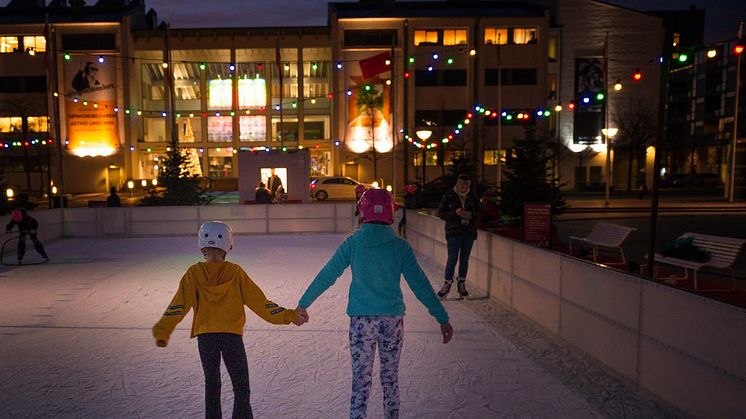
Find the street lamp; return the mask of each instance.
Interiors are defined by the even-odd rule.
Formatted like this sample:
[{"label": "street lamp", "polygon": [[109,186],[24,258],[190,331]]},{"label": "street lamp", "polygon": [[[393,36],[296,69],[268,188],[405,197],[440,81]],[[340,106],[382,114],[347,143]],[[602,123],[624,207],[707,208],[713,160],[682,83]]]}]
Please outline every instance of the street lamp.
[{"label": "street lamp", "polygon": [[134,196],[133,195],[134,183],[132,180],[128,180],[127,183],[127,188],[129,189],[130,193],[130,197]]},{"label": "street lamp", "polygon": [[611,141],[614,136],[618,133],[618,128],[604,128],[601,130],[606,139],[606,176],[605,195],[605,199],[607,206],[610,198],[610,185],[612,181],[611,152]]},{"label": "street lamp", "polygon": [[[432,131],[425,129],[416,131],[416,136],[423,142],[428,140],[432,135]],[[423,146],[422,151],[422,183],[424,186],[426,179],[426,150]]]},{"label": "street lamp", "polygon": [[6,197],[10,200],[12,200],[14,196],[14,190],[11,188],[7,188],[5,192],[6,192]]}]

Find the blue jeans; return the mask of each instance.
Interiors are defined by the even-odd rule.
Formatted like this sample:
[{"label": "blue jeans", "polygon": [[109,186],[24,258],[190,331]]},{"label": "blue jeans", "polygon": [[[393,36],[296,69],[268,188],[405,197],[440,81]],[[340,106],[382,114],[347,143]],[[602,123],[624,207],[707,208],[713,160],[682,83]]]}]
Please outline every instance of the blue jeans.
[{"label": "blue jeans", "polygon": [[473,244],[475,238],[469,237],[458,236],[456,237],[447,238],[447,244],[448,256],[445,271],[445,281],[452,281],[457,260],[459,263],[458,278],[466,278],[468,269],[469,258]]}]

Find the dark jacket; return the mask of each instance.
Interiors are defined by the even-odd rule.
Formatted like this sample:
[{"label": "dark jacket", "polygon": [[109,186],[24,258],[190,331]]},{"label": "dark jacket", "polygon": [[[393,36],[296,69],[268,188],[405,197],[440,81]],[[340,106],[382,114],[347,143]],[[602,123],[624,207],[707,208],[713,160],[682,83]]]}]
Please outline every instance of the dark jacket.
[{"label": "dark jacket", "polygon": [[6,225],[6,231],[10,231],[15,225],[18,225],[19,231],[23,232],[24,231],[30,231],[38,229],[38,224],[37,220],[32,217],[26,214],[23,219],[18,223],[12,220]]},{"label": "dark jacket", "polygon": [[[471,237],[476,239],[477,235],[477,224],[479,220],[481,211],[479,201],[473,192],[468,193],[463,207],[460,199],[454,190],[451,189],[445,193],[441,200],[438,210],[438,216],[442,219],[446,221],[445,227],[446,239],[454,237]],[[456,214],[457,208],[462,208],[466,211],[471,211],[471,218],[463,222],[461,217]]]},{"label": "dark jacket", "polygon": [[113,193],[107,197],[107,207],[121,207],[121,200],[120,198],[117,194]]},{"label": "dark jacket", "polygon": [[255,199],[255,203],[258,204],[271,204],[272,202],[272,197],[269,190],[265,188],[257,188],[256,190]]}]

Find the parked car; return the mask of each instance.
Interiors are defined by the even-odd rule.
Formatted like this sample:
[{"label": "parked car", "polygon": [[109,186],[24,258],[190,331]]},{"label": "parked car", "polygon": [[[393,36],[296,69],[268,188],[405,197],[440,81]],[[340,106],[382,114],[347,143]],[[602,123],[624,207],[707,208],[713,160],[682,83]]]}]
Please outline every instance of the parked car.
[{"label": "parked car", "polygon": [[310,189],[311,197],[323,202],[328,199],[334,199],[355,200],[355,187],[362,183],[367,189],[372,186],[360,182],[352,178],[339,176],[332,176],[330,177],[320,177],[313,179],[310,183]]}]

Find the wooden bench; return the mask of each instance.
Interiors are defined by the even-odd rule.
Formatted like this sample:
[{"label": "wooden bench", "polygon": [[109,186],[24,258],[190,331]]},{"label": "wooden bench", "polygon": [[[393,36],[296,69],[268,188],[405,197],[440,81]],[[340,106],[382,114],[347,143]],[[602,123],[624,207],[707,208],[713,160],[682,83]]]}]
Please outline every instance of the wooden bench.
[{"label": "wooden bench", "polygon": [[733,266],[746,240],[742,239],[688,232],[681,235],[677,240],[693,237],[693,245],[698,248],[703,250],[710,255],[710,259],[705,262],[699,262],[664,256],[659,253],[655,253],[655,262],[679,267],[684,269],[684,276],[671,276],[666,279],[674,280],[687,280],[690,269],[693,273],[694,289],[698,290],[697,281],[697,272],[706,267],[723,270],[731,270],[732,286],[735,287],[735,271]]},{"label": "wooden bench", "polygon": [[624,265],[626,261],[622,245],[631,232],[637,229],[607,222],[597,222],[594,226],[589,235],[585,237],[569,236],[569,242],[570,254],[573,255],[573,242],[580,242],[581,246],[585,244],[590,246],[592,250],[592,257],[594,262],[597,262],[599,248],[616,249],[619,253],[621,258],[621,262],[605,262],[608,264],[615,264]]}]

